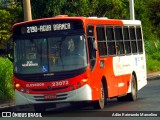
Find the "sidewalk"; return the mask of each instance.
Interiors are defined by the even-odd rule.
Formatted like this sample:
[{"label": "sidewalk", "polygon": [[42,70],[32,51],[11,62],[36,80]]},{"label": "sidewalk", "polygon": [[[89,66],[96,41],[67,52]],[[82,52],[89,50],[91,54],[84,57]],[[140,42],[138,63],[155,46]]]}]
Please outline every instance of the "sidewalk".
[{"label": "sidewalk", "polygon": [[[6,109],[10,107],[14,107],[15,105],[15,104],[14,100],[1,100],[0,98],[0,111],[4,111],[2,110]],[[147,80],[151,80],[160,78],[160,72],[151,72],[153,73],[148,73],[147,76]]]},{"label": "sidewalk", "polygon": [[15,104],[14,100],[1,100],[0,98],[0,109],[7,107],[15,106]]},{"label": "sidewalk", "polygon": [[160,78],[160,71],[158,72],[152,72],[147,74],[147,80],[152,80],[158,78]]}]

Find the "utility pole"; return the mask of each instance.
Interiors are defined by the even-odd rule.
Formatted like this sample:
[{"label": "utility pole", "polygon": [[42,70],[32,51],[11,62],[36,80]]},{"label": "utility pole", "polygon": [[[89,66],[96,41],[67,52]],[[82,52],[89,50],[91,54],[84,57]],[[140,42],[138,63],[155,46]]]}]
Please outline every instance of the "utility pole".
[{"label": "utility pole", "polygon": [[130,10],[130,18],[131,20],[135,20],[135,16],[134,7],[134,0],[129,0]]},{"label": "utility pole", "polygon": [[32,20],[31,8],[30,1],[31,0],[23,0],[23,4],[24,16],[24,21],[27,21]]}]

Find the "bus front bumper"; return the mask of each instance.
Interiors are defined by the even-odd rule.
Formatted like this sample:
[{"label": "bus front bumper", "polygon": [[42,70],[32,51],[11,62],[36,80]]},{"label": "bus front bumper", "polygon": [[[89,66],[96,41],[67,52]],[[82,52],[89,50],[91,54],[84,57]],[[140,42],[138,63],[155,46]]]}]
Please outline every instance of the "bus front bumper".
[{"label": "bus front bumper", "polygon": [[66,102],[70,102],[87,101],[91,101],[92,99],[92,92],[91,87],[87,84],[78,89],[68,92],[58,93],[56,94],[56,98],[49,99],[45,99],[44,95],[42,94],[29,94],[23,93],[17,90],[15,90],[16,105],[25,105],[29,104],[46,103],[55,103]]}]

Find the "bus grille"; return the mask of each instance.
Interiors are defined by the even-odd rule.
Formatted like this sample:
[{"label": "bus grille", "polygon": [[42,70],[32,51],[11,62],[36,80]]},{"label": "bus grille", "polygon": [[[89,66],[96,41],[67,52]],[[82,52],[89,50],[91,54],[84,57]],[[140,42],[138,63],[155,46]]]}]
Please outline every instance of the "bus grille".
[{"label": "bus grille", "polygon": [[49,88],[39,89],[29,89],[36,92],[40,92],[41,91],[42,92],[47,91],[45,92],[49,91],[60,90],[67,89],[69,87],[67,86],[64,87],[56,88],[47,89]]}]

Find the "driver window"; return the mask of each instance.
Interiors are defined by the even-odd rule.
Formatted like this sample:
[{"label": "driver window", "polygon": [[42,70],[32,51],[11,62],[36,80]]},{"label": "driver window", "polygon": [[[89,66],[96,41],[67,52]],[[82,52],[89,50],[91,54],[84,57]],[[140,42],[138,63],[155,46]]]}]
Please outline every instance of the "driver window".
[{"label": "driver window", "polygon": [[88,43],[89,55],[90,63],[90,67],[92,71],[94,67],[96,62],[96,51],[93,46],[93,41],[95,40],[94,33],[94,26],[91,25],[87,27],[87,32],[88,38],[87,36],[88,41],[87,39]]}]

